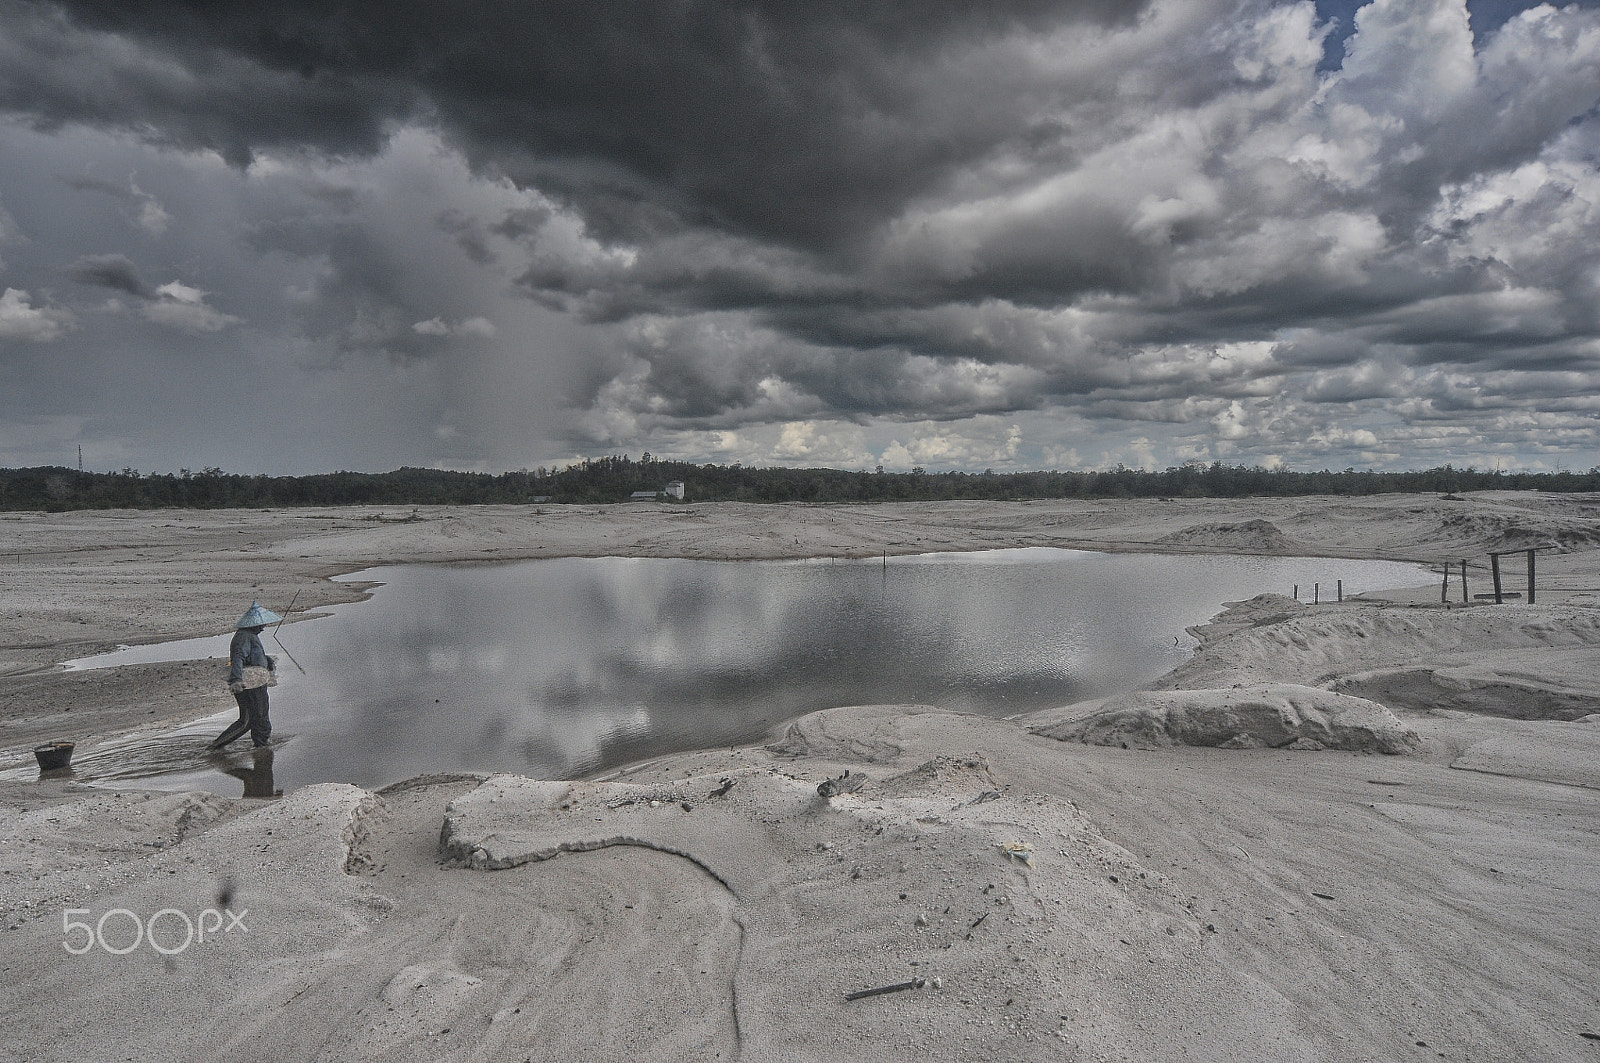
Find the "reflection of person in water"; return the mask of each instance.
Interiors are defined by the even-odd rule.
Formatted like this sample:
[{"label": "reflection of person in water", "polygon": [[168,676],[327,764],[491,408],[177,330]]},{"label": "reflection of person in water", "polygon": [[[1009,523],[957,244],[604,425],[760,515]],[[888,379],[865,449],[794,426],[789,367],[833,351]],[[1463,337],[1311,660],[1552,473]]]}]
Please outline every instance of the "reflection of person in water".
[{"label": "reflection of person in water", "polygon": [[280,795],[280,791],[276,790],[273,771],[274,751],[270,746],[260,746],[251,750],[251,764],[231,763],[220,767],[224,773],[241,780],[244,785],[243,798],[271,798]]},{"label": "reflection of person in water", "polygon": [[236,633],[231,643],[228,685],[238,704],[240,715],[209,747],[215,750],[221,749],[242,735],[246,729],[251,731],[254,747],[267,746],[271,732],[267,687],[275,684],[275,660],[266,654],[259,636],[268,624],[280,621],[281,617],[254,602],[236,624]]}]

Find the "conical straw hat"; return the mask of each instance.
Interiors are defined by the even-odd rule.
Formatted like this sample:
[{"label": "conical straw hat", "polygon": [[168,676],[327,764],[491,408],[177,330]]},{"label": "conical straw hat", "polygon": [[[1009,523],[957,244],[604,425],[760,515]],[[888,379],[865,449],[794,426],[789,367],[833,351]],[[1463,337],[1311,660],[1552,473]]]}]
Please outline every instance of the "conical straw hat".
[{"label": "conical straw hat", "polygon": [[264,608],[257,602],[252,602],[251,606],[235,625],[236,629],[242,629],[266,626],[281,621],[282,617]]}]

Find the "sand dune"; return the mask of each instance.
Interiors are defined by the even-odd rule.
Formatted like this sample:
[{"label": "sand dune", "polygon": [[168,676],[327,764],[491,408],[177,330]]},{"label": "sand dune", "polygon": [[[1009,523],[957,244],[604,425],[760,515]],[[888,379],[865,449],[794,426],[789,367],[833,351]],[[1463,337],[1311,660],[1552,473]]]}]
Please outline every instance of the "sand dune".
[{"label": "sand dune", "polygon": [[[1295,550],[1443,562],[1532,541],[1566,548],[1541,557],[1540,604],[1440,608],[1437,587],[1313,607],[1271,595],[1231,607],[1203,630],[1195,658],[1142,693],[1001,722],[917,705],[831,709],[782,726],[765,745],[670,756],[597,779],[550,782],[500,775],[421,778],[374,793],[330,783],[266,801],[98,790],[58,781],[1,784],[0,1059],[833,1060],[1202,1060],[1591,1059],[1600,1048],[1597,998],[1600,789],[1600,647],[1600,501],[1591,497],[1500,496],[867,507],[656,507],[424,510],[416,522],[369,520],[377,511],[25,515],[0,521],[0,551],[14,554],[0,630],[0,734],[17,758],[37,736],[94,737],[216,711],[225,696],[177,666],[143,666],[93,678],[48,670],[53,662],[120,641],[205,634],[225,626],[240,596],[282,601],[303,585],[315,605],[360,594],[321,577],[377,562],[591,553],[736,557],[1049,545],[1218,550],[1254,522],[1269,522]],[[63,919],[93,922],[115,910],[104,933],[117,948],[157,912],[248,911],[239,927],[173,953],[64,950]],[[1396,755],[1284,747],[1285,721],[1323,747],[1338,733],[1409,735]],[[1208,722],[1227,748],[1075,740],[1114,732],[1172,736],[1178,719]],[[817,785],[848,770],[860,789],[823,798]],[[181,918],[161,918],[163,948],[183,938]],[[910,984],[908,988],[849,1001],[855,991]]]},{"label": "sand dune", "polygon": [[1397,755],[1411,752],[1417,744],[1416,733],[1380,704],[1370,700],[1296,684],[1272,683],[1216,689],[1137,691],[1109,699],[1089,715],[1037,729],[1033,732],[1064,741],[1150,748],[1181,745],[1244,749],[1287,748],[1301,751],[1340,750]]}]

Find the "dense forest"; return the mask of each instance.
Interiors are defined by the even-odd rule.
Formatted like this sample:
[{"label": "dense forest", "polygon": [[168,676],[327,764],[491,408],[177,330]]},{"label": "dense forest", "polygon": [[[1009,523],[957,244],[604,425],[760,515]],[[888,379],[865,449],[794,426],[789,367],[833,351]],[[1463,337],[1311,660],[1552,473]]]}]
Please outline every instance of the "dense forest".
[{"label": "dense forest", "polygon": [[929,473],[919,469],[906,473],[704,465],[655,460],[647,454],[638,461],[623,455],[587,460],[563,468],[489,474],[407,468],[385,473],[342,472],[300,476],[238,475],[213,468],[169,474],[141,474],[133,468],[111,473],[84,472],[62,467],[0,469],[0,510],[50,510],[183,507],[215,508],[347,505],[432,505],[620,502],[636,491],[659,491],[671,480],[686,484],[686,501],[799,502],[880,502],[921,500],[1335,495],[1486,490],[1600,491],[1600,467],[1584,473],[1504,473],[1446,466],[1423,471],[1386,473],[1356,470],[1303,472],[1222,464],[1188,464],[1159,471],[1121,468],[1097,472]]}]

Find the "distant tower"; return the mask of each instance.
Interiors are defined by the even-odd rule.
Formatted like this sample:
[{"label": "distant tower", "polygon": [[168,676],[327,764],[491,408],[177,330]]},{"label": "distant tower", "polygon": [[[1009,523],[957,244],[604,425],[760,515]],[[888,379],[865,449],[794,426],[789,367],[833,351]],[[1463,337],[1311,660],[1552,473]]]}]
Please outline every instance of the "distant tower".
[{"label": "distant tower", "polygon": [[77,446],[78,454],[78,470],[81,474],[83,471],[83,466],[82,449],[81,444]]}]

